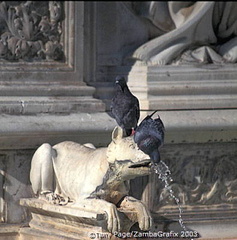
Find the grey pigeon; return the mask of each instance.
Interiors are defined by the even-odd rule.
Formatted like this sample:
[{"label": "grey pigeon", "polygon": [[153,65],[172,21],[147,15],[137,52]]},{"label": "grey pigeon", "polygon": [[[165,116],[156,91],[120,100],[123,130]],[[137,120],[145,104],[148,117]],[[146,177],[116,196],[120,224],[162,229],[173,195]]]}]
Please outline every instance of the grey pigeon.
[{"label": "grey pigeon", "polygon": [[110,108],[113,116],[115,119],[117,123],[124,131],[126,135],[126,136],[130,136],[135,129],[137,128],[137,124],[140,116],[140,108],[138,99],[131,93],[127,85],[125,78],[117,76],[116,78],[115,85],[115,94],[111,102]]},{"label": "grey pigeon", "polygon": [[159,163],[160,161],[160,155],[159,148],[163,145],[164,141],[164,134],[165,128],[163,123],[159,116],[155,119],[152,119],[152,116],[158,111],[156,111],[149,115],[145,118],[143,120],[139,125],[136,130],[134,136],[134,140],[137,144],[140,150],[142,150],[145,154],[149,155],[150,158],[153,163]]}]

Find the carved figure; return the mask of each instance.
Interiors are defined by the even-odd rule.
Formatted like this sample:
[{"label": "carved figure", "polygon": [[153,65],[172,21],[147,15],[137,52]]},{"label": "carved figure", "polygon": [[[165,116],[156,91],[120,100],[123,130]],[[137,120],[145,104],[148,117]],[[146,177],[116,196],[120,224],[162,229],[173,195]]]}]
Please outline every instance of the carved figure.
[{"label": "carved figure", "polygon": [[161,1],[153,1],[149,2],[132,2],[131,8],[135,13],[143,22],[146,27],[148,35],[147,41],[132,53],[132,57],[147,64],[154,65],[162,65],[174,63],[178,64],[183,63],[233,63],[237,62],[236,45],[237,47],[236,29],[237,21],[236,14],[237,6],[236,2],[215,2],[185,1],[177,2],[169,1],[165,2]]},{"label": "carved figure", "polygon": [[139,227],[143,230],[147,230],[151,227],[152,219],[148,210],[144,203],[128,195],[129,187],[129,180],[139,176],[149,175],[150,171],[150,157],[139,150],[132,137],[123,137],[123,129],[117,126],[112,133],[112,142],[106,147],[96,149],[93,145],[89,144],[82,145],[77,143],[68,141],[57,144],[53,147],[46,143],[40,146],[36,151],[32,159],[30,175],[33,190],[38,196],[47,200],[61,198],[68,198],[73,201],[73,205],[90,211],[91,210],[101,213],[107,213],[108,230],[112,232],[120,230],[120,220],[118,216],[117,207],[133,210],[137,212]]}]

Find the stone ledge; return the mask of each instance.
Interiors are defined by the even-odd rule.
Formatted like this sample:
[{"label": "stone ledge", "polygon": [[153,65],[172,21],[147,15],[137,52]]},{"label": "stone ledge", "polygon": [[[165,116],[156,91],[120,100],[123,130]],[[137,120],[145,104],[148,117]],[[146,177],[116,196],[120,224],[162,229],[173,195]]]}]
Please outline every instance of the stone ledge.
[{"label": "stone ledge", "polygon": [[[98,213],[97,213],[93,211],[85,211],[82,209],[76,207],[71,204],[70,203],[64,206],[57,205],[51,204],[43,200],[42,200],[35,198],[23,198],[21,199],[20,200],[20,205],[29,208],[32,213],[40,214],[44,214],[48,216],[53,216],[61,218],[70,219],[70,217],[73,218],[79,222],[83,221],[84,223],[95,224],[100,221],[102,221],[106,220],[106,214]],[[84,220],[85,217],[88,220]]]},{"label": "stone ledge", "polygon": [[25,224],[7,224],[1,223],[0,226],[0,237],[3,234],[17,234],[20,228],[25,226]]},{"label": "stone ledge", "polygon": [[147,73],[156,81],[160,80],[165,81],[169,80],[178,81],[189,80],[194,81],[198,81],[215,80],[217,79],[225,81],[229,79],[236,79],[236,64],[224,64],[220,65],[214,64],[191,64],[189,65],[173,65],[151,66],[141,66],[136,65],[130,66],[121,66],[109,67],[106,73],[108,77],[106,78],[102,78],[103,75],[103,71],[98,71],[98,76],[100,77],[100,81],[112,79],[117,75],[121,75],[133,73],[138,73],[138,75],[147,75]]},{"label": "stone ledge", "polygon": [[27,115],[8,115],[4,114],[0,115],[0,123],[2,127],[0,131],[0,143],[1,149],[34,149],[43,143],[47,142],[53,145],[62,141],[73,141],[81,143],[85,143],[90,142],[97,146],[105,146],[110,142],[112,130],[116,125],[115,120],[110,117],[105,113],[75,113],[73,114],[60,115],[54,114],[40,114],[25,116]]},{"label": "stone ledge", "polygon": [[[2,127],[0,130],[0,143],[1,149],[34,149],[46,141],[51,144],[55,144],[62,141],[69,140],[81,143],[91,142],[96,146],[106,146],[111,140],[111,134],[116,124],[114,119],[104,112],[98,113],[75,113],[64,115],[49,114],[23,115],[8,115],[4,114],[0,115],[0,123]],[[166,129],[165,144],[180,143],[195,143],[218,142],[237,142],[237,110],[215,110],[171,111],[159,111],[158,113],[163,121]],[[141,111],[141,119],[151,112]]]},{"label": "stone ledge", "polygon": [[1,223],[0,226],[0,240],[16,240],[20,239],[18,237],[18,233],[20,229],[21,228],[26,226],[26,224],[7,224]]},{"label": "stone ledge", "polygon": [[[114,79],[118,75],[128,76],[128,85],[133,94],[139,98],[141,109],[145,111],[152,109],[168,110],[201,109],[231,109],[229,108],[236,109],[237,103],[237,97],[236,64],[221,65],[219,66],[210,64],[206,66],[196,65],[198,66],[149,66],[134,66],[130,67],[126,66],[120,67],[110,67],[105,78],[99,78],[100,81],[92,84],[96,89],[96,95],[106,103],[108,109],[108,102],[112,95]],[[102,74],[98,72],[98,77]],[[104,94],[106,91],[107,95]]]},{"label": "stone ledge", "polygon": [[60,114],[66,114],[78,112],[101,112],[105,110],[104,104],[100,100],[87,96],[39,96],[35,97],[29,96],[20,96],[16,97],[10,96],[5,97],[0,97],[0,112],[4,114],[19,115],[29,115],[41,113]]},{"label": "stone ledge", "polygon": [[[164,123],[166,130],[165,144],[176,143],[195,143],[218,142],[237,142],[237,110],[231,109],[226,109],[224,110],[197,110],[175,111],[158,111],[157,113],[161,118]],[[141,112],[141,119],[143,119],[146,115],[151,113],[152,111],[147,112]]]},{"label": "stone ledge", "polygon": [[17,97],[17,96],[21,97],[32,96],[49,96],[53,97],[58,96],[92,96],[95,91],[94,87],[91,87],[87,85],[83,82],[79,82],[63,81],[58,82],[32,81],[26,81],[22,82],[16,81],[0,81],[0,95],[1,97],[6,96],[13,96]]}]

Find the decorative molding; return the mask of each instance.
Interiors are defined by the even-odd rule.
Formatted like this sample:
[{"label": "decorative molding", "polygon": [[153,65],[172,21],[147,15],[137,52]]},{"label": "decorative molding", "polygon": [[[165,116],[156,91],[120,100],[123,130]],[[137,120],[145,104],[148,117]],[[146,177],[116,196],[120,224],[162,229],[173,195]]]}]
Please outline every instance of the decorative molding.
[{"label": "decorative molding", "polygon": [[[52,38],[60,38],[60,42],[56,43],[59,45],[53,45],[52,41],[47,41],[43,46],[45,53],[41,51],[41,55],[45,55],[48,46],[49,49],[62,49],[59,51],[65,55],[64,59],[59,58],[57,62],[52,55],[45,56],[47,59],[42,60],[42,57],[28,59],[31,61],[25,61],[25,57],[29,56],[25,54],[23,58],[15,59],[15,61],[0,60],[0,69],[2,73],[0,79],[4,81],[35,81],[47,82],[54,81],[67,81],[83,82],[83,63],[84,31],[83,33],[84,25],[84,3],[82,2],[65,1],[61,2],[53,1],[44,1],[48,4],[59,4],[65,8],[60,10],[64,11],[64,17],[56,18],[58,29],[53,33],[51,32]],[[35,28],[43,29],[49,25],[52,27],[54,20],[50,22],[44,21],[42,16],[42,20]],[[20,8],[25,4],[22,3],[15,6],[12,10]],[[33,13],[29,15],[25,14],[25,19],[31,18]],[[32,41],[34,45],[38,40],[36,37],[36,41]],[[37,12],[34,13],[40,18]],[[28,25],[32,22],[27,21]],[[27,43],[26,41],[24,45],[28,46]],[[31,3],[26,2],[25,5],[26,5]],[[20,53],[19,57],[24,55]],[[4,1],[0,4],[4,5]],[[48,38],[50,38],[50,34],[49,34]],[[50,17],[48,16],[44,18]]]},{"label": "decorative molding", "polygon": [[18,1],[18,3],[6,2],[4,1],[0,3],[0,18],[2,29],[0,39],[0,55],[1,59],[9,61],[21,61],[19,60],[28,61],[64,61],[64,54],[61,43],[62,23],[64,16],[64,9],[62,1],[42,1],[38,2],[34,1],[29,1],[25,2]]},{"label": "decorative molding", "polygon": [[234,65],[221,66],[208,66],[201,68],[202,67],[179,66],[175,67],[173,66],[159,67],[133,66],[128,75],[128,84],[131,90],[139,99],[141,103],[141,108],[144,110],[172,110],[205,109],[234,109],[237,105],[237,83],[236,79],[237,75]]},{"label": "decorative molding", "polygon": [[[15,52],[11,53],[12,59],[0,59],[0,113],[6,114],[19,115],[44,113],[59,114],[68,114],[78,112],[105,111],[105,106],[101,101],[92,97],[96,88],[86,85],[85,81],[88,77],[90,71],[89,67],[91,62],[88,58],[87,50],[92,51],[90,47],[94,44],[93,38],[89,36],[89,31],[94,23],[89,21],[86,13],[94,15],[94,5],[79,1],[53,1],[33,2],[29,1],[25,2],[18,1],[9,6],[10,2],[6,4],[5,2],[0,3],[0,12],[4,17],[7,27],[2,35],[6,35],[11,30],[10,39],[15,39],[19,42],[24,42],[25,47],[35,43],[41,41],[42,48],[36,55],[30,56],[30,52],[21,53],[21,48],[16,55]],[[59,58],[54,58],[53,52],[47,54],[47,46],[59,53]],[[21,39],[19,33],[29,34],[24,38]],[[36,5],[40,4],[44,7],[35,9]],[[34,16],[37,21],[33,24]],[[18,29],[14,24],[18,23]],[[22,26],[24,21],[26,27]],[[65,56],[61,59],[62,54]],[[10,14],[10,21],[8,18]]]}]

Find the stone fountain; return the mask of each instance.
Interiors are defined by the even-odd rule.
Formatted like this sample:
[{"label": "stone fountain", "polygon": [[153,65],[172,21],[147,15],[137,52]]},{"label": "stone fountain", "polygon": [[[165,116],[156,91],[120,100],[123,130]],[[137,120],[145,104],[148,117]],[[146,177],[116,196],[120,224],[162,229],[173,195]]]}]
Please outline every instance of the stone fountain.
[{"label": "stone fountain", "polygon": [[46,143],[42,144],[36,151],[33,156],[31,164],[30,178],[35,198],[25,198],[20,200],[20,204],[28,208],[31,213],[32,217],[28,227],[21,229],[20,236],[24,239],[42,239],[42,237],[49,239],[57,239],[60,237],[67,239],[88,239],[115,238],[123,233],[128,233],[134,224],[138,223],[140,231],[146,231],[152,228],[152,218],[146,205],[141,201],[133,197],[128,195],[129,189],[129,180],[141,176],[149,175],[151,171],[151,163],[148,155],[138,149],[132,137],[123,137],[123,130],[119,127],[115,127],[112,134],[112,140],[108,147],[95,148],[92,144],[79,144],[71,141],[67,141],[51,146]]}]

